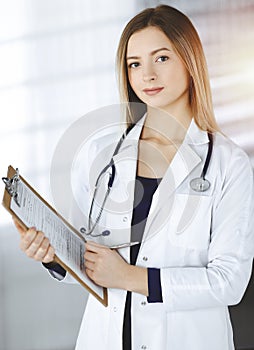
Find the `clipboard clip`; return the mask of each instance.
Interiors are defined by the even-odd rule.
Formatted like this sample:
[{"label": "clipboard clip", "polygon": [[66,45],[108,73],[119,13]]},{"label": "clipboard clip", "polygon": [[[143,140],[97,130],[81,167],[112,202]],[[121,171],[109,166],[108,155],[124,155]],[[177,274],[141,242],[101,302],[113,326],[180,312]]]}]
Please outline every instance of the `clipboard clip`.
[{"label": "clipboard clip", "polygon": [[6,191],[8,192],[11,197],[13,197],[14,200],[16,204],[20,207],[19,195],[18,190],[20,180],[18,167],[17,169],[16,167],[16,171],[12,178],[4,177],[2,178],[3,182],[4,182]]}]

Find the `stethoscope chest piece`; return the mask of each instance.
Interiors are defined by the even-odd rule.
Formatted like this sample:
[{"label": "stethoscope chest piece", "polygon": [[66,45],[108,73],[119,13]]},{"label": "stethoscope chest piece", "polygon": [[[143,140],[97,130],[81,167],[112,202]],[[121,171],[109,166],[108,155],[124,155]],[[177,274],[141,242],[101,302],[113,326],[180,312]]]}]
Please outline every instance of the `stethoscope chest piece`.
[{"label": "stethoscope chest piece", "polygon": [[210,182],[207,180],[201,177],[197,178],[193,178],[195,179],[191,180],[190,185],[191,189],[197,192],[203,192],[207,191],[210,187]]}]

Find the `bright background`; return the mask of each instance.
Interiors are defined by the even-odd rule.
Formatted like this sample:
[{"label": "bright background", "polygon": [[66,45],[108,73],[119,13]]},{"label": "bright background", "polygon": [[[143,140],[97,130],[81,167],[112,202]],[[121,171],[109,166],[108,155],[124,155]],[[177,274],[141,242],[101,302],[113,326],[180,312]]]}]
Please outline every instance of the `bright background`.
[{"label": "bright background", "polygon": [[[0,175],[5,176],[8,164],[19,167],[24,176],[47,200],[51,201],[49,175],[51,158],[58,140],[69,125],[87,112],[110,104],[118,102],[114,62],[117,44],[121,31],[128,20],[138,11],[146,7],[157,5],[159,1],[130,0],[126,1],[110,0],[0,0]],[[86,299],[86,292],[79,286],[62,285],[50,279],[40,264],[29,260],[20,252],[18,235],[13,226],[9,216],[1,206],[0,211],[0,350],[68,350],[73,349]],[[200,34],[207,57],[217,119],[223,131],[247,151],[254,165],[254,26],[254,0],[179,0],[162,2],[175,6],[189,15]],[[248,338],[241,338],[241,344],[247,346]]]}]

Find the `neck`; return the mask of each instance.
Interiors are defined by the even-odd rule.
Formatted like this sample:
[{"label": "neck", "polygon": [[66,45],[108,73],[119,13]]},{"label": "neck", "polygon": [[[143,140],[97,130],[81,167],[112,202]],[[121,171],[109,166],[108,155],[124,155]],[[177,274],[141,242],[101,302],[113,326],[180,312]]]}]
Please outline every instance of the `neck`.
[{"label": "neck", "polygon": [[190,112],[180,116],[174,117],[167,112],[150,107],[148,107],[147,115],[141,137],[143,139],[149,138],[154,139],[158,142],[165,144],[178,144],[182,143],[192,118]]}]

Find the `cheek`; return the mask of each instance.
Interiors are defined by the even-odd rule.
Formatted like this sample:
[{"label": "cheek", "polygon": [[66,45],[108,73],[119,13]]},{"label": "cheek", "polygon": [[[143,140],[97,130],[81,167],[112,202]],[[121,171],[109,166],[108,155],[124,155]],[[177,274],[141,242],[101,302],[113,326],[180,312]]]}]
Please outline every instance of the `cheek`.
[{"label": "cheek", "polygon": [[169,63],[166,67],[161,66],[160,75],[163,78],[168,80],[166,81],[169,81],[181,84],[182,86],[185,85],[189,84],[189,74],[187,70],[183,64],[177,60],[170,62]]},{"label": "cheek", "polygon": [[128,76],[129,82],[132,88],[135,93],[138,91],[139,84],[140,82],[140,78],[138,74],[138,72],[129,71],[128,74]]}]

